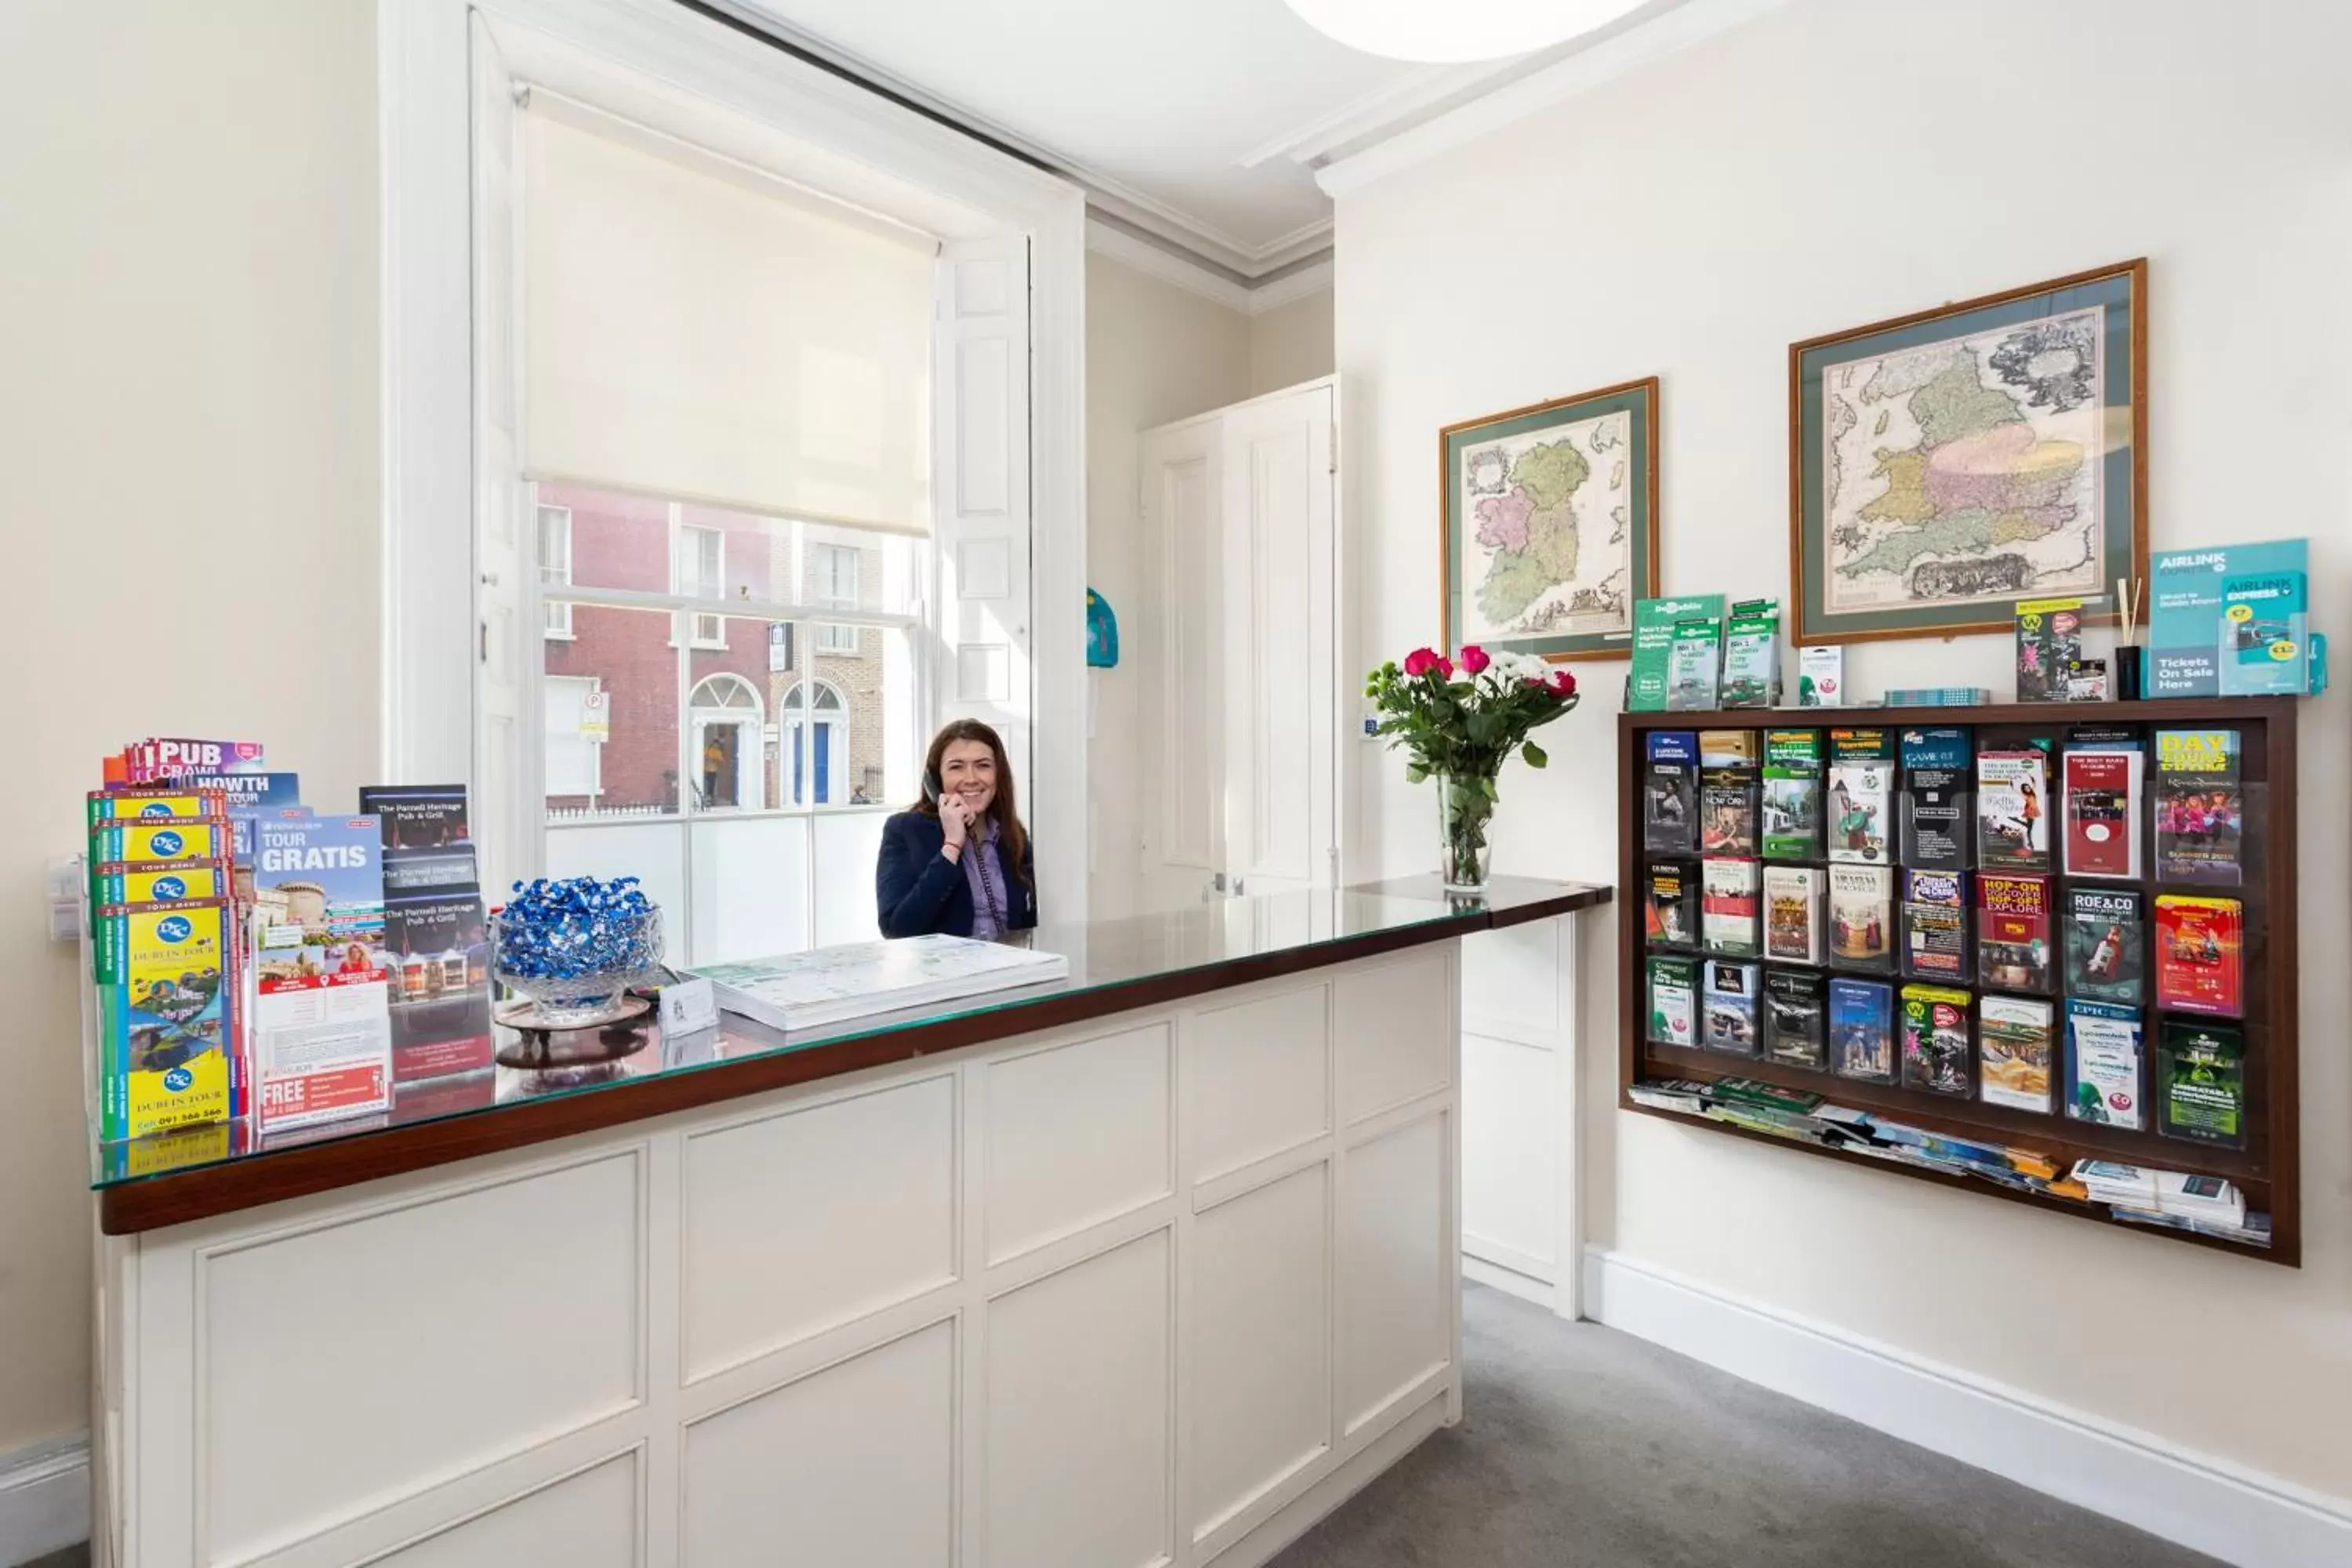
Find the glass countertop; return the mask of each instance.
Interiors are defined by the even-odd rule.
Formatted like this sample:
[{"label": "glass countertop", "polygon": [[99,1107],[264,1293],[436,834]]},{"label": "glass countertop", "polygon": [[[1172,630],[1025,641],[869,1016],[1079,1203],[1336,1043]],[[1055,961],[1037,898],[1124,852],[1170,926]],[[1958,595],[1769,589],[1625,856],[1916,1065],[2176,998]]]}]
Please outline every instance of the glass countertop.
[{"label": "glass countertop", "polygon": [[[1003,940],[1068,959],[1067,979],[785,1034],[725,1012],[713,1027],[670,1037],[649,1016],[607,1029],[557,1034],[548,1042],[555,1055],[592,1058],[548,1067],[495,1068],[399,1085],[389,1111],[264,1135],[247,1121],[205,1124],[114,1143],[93,1142],[92,1187],[99,1190],[333,1143],[354,1143],[395,1131],[566,1097],[623,1092],[629,1087],[765,1057],[807,1051],[992,1014],[1013,1015],[1082,993],[1100,999],[1087,1016],[1123,1010],[1119,992],[1173,978],[1192,994],[1343,957],[1316,958],[1313,951],[1410,932],[1432,942],[1603,900],[1608,891],[1582,884],[1498,878],[1483,897],[1446,896],[1433,877],[1347,889],[1295,891],[1205,903],[1160,914],[1038,928]],[[522,1037],[500,1026],[495,1047],[509,1059],[522,1053]],[[1023,1032],[1019,1017],[1007,1016],[1001,1036]]]}]

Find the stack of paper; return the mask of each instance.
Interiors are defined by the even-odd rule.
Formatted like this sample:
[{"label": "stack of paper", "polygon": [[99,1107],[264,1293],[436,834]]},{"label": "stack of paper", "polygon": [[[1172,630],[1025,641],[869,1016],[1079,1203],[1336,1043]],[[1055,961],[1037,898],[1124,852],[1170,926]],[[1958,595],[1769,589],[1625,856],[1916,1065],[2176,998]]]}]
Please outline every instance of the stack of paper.
[{"label": "stack of paper", "polygon": [[2247,1219],[2243,1194],[2228,1181],[2217,1176],[2147,1169],[2107,1161],[2087,1160],[2078,1163],[2073,1173],[2094,1200],[2145,1213],[2227,1227],[2242,1226]]},{"label": "stack of paper", "polygon": [[845,945],[781,956],[704,966],[694,973],[711,982],[720,1007],[786,1032],[824,1027],[855,1019],[1066,978],[1069,964],[1061,955],[943,935]]}]

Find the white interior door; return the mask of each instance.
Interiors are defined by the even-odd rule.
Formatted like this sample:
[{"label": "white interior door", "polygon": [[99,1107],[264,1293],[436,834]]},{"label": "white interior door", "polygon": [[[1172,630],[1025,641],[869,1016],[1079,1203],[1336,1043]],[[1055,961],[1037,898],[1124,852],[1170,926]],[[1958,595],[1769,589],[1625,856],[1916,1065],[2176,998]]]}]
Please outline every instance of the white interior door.
[{"label": "white interior door", "polygon": [[1329,885],[1337,879],[1338,810],[1337,489],[1333,383],[1326,381],[1144,433],[1141,446],[1142,519],[1160,608],[1147,689],[1158,701],[1146,761],[1156,787],[1142,848],[1140,908],[1162,909],[1218,894],[1244,895]]},{"label": "white interior door", "polygon": [[1333,387],[1328,382],[1241,405],[1223,416],[1223,591],[1219,615],[1227,658],[1223,673],[1224,863],[1234,893],[1257,895],[1333,884],[1338,868],[1337,749],[1340,720],[1336,680],[1336,450],[1333,433]]},{"label": "white interior door", "polygon": [[1158,714],[1145,728],[1147,776],[1156,782],[1143,834],[1139,909],[1155,910],[1200,900],[1223,865],[1223,695],[1218,619],[1222,494],[1222,420],[1213,416],[1145,432],[1140,446],[1141,520],[1160,613],[1156,636],[1147,639],[1146,689]]}]

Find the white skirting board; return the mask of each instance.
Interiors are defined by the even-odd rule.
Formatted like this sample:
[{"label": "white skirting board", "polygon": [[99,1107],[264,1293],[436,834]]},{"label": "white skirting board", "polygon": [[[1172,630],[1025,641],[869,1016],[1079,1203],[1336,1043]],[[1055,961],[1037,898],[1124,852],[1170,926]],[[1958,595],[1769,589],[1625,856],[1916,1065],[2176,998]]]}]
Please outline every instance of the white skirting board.
[{"label": "white skirting board", "polygon": [[2352,1562],[2352,1501],[2331,1498],[1877,1342],[1730,1294],[1622,1253],[1592,1247],[1586,1252],[1586,1310],[1596,1321],[1876,1429],[2244,1568],[2300,1568]]},{"label": "white skirting board", "polygon": [[16,1564],[79,1543],[90,1538],[90,1491],[89,1447],[85,1436],[0,1455],[0,1563]]}]

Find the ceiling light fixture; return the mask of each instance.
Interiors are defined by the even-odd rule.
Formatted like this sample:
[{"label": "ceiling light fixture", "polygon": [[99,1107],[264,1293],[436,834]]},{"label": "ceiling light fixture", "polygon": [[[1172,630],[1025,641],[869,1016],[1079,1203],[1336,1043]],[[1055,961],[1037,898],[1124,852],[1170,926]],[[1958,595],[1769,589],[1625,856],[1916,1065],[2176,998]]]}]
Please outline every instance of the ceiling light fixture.
[{"label": "ceiling light fixture", "polygon": [[1343,45],[1376,56],[1416,62],[1455,63],[1485,60],[1526,53],[1581,36],[1640,9],[1646,0],[1286,0],[1290,8],[1308,25]]}]

